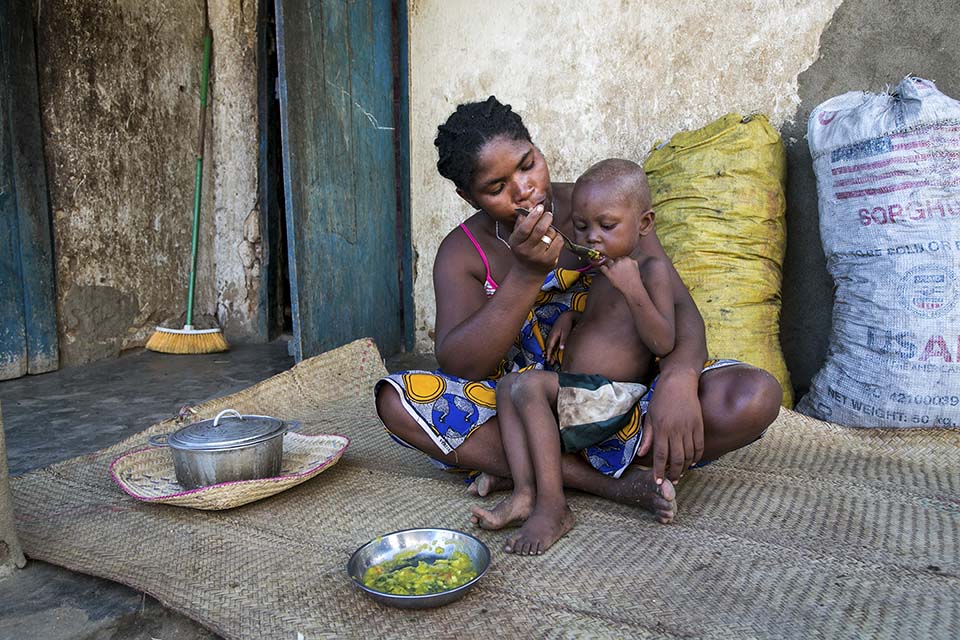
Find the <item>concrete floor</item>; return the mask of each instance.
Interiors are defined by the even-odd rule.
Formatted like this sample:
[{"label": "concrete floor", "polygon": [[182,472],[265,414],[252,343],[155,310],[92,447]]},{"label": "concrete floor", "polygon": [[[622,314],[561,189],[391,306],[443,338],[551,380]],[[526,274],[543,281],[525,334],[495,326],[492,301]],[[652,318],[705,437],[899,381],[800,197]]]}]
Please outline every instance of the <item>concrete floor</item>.
[{"label": "concrete floor", "polygon": [[[0,382],[0,392],[10,473],[16,475],[109,446],[173,415],[185,404],[195,404],[237,391],[291,367],[294,363],[288,352],[285,338],[266,344],[234,345],[229,352],[209,355],[173,356],[138,350],[114,359],[41,375]],[[38,561],[29,561],[26,567],[0,583],[0,640],[19,640],[23,638],[105,640],[193,640],[218,638],[191,620],[165,608],[154,599],[118,583],[76,573]],[[431,356],[403,354],[387,359],[388,369],[432,368],[436,365]]]}]

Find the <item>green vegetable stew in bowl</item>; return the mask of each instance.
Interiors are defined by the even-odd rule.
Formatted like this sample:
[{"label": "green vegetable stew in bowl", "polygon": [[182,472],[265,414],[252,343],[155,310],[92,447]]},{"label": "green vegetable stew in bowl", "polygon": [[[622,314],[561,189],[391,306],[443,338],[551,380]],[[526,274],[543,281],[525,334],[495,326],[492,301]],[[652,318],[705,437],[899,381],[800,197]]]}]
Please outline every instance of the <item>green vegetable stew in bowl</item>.
[{"label": "green vegetable stew in bowl", "polygon": [[442,606],[461,597],[483,577],[490,564],[490,553],[486,545],[471,535],[455,530],[432,528],[402,530],[377,537],[355,551],[347,563],[347,572],[359,588],[382,603],[401,608],[422,608]]}]

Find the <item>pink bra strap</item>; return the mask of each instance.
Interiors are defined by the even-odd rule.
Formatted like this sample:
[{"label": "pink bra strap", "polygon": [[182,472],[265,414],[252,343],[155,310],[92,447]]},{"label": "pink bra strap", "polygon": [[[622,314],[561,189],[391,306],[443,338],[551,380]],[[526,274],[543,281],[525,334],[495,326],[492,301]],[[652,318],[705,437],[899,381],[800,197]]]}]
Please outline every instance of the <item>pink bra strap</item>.
[{"label": "pink bra strap", "polygon": [[468,237],[475,247],[481,258],[486,269],[485,286],[486,290],[495,290],[499,286],[492,278],[488,261],[485,253],[476,239],[466,226],[465,224],[459,224],[460,227]]}]

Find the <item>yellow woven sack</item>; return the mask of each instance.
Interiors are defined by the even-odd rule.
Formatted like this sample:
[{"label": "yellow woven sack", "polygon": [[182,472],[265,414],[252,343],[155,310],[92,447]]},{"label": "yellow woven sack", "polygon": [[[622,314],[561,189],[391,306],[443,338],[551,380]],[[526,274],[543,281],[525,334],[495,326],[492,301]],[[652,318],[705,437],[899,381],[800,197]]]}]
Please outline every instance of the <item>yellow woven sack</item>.
[{"label": "yellow woven sack", "polygon": [[746,116],[731,113],[701,129],[674,135],[668,143],[658,146],[644,163],[651,187],[658,236],[699,307],[705,324],[709,358],[735,358],[772,372],[783,388],[783,406],[793,407],[793,391],[779,341],[782,269],[785,246],[785,201],[786,153],[779,135],[762,115]]}]

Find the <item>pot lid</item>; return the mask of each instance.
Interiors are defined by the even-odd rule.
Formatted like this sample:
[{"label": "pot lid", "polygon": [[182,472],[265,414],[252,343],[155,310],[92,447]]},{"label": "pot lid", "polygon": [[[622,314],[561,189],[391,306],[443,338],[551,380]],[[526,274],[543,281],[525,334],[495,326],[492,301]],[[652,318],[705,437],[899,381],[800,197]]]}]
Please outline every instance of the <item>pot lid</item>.
[{"label": "pot lid", "polygon": [[254,415],[242,415],[231,408],[220,412],[214,419],[203,420],[186,426],[171,435],[166,442],[173,448],[184,450],[215,450],[236,448],[256,444],[283,434],[287,429],[287,425],[281,420],[273,417]]}]

